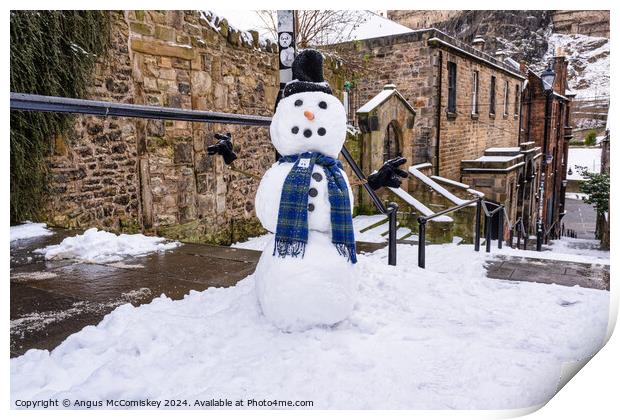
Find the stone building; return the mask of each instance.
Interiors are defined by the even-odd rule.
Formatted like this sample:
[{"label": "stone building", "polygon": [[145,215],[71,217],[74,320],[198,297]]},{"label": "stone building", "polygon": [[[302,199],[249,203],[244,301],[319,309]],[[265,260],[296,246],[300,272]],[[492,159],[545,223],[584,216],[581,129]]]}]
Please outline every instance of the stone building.
[{"label": "stone building", "polygon": [[571,114],[571,108],[573,95],[569,90],[567,84],[567,75],[568,63],[565,57],[554,57],[551,64],[555,75],[553,86],[545,86],[543,81],[539,75],[528,69],[527,74],[527,82],[524,87],[520,139],[521,143],[532,143],[540,148],[544,162],[542,162],[542,170],[537,172],[534,180],[538,193],[543,190],[544,199],[531,221],[534,222],[540,211],[544,226],[548,230],[554,227],[561,227],[560,222],[565,210],[566,177],[568,166],[568,143],[572,137]]},{"label": "stone building", "polygon": [[[375,145],[372,156],[362,152],[362,167],[376,167],[389,150],[406,157],[411,166],[429,163],[424,169],[423,179],[430,177],[439,182],[452,181],[464,187],[463,194],[468,197],[467,189],[474,189],[487,195],[487,199],[506,205],[512,223],[518,218],[517,206],[524,200],[530,202],[535,192],[530,189],[527,197],[522,197],[524,190],[518,190],[519,180],[530,164],[534,165],[540,160],[539,149],[531,143],[519,145],[519,128],[522,88],[525,79],[517,63],[501,55],[491,55],[484,50],[484,40],[477,38],[471,46],[448,36],[436,29],[426,29],[400,34],[336,45],[340,52],[353,50],[362,57],[368,71],[356,72],[354,90],[361,103],[377,100],[371,99],[384,89],[395,85],[399,93],[393,96],[393,107],[386,101],[385,107],[374,110],[374,122],[365,111],[367,104],[358,111],[358,123],[362,131],[372,131],[373,144],[382,139],[385,146]],[[400,116],[403,102],[411,104],[415,113],[411,118],[413,129],[406,129]],[[406,187],[410,191],[421,192],[410,180]],[[442,206],[454,205],[455,199]],[[533,166],[528,169],[536,173]]]}]

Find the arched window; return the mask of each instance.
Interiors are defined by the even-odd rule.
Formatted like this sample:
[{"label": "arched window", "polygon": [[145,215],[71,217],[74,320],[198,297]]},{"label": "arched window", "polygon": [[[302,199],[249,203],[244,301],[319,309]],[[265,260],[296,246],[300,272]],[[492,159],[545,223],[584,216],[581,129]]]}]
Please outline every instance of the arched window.
[{"label": "arched window", "polygon": [[402,155],[400,144],[400,136],[396,120],[388,124],[385,135],[383,157],[385,161]]}]

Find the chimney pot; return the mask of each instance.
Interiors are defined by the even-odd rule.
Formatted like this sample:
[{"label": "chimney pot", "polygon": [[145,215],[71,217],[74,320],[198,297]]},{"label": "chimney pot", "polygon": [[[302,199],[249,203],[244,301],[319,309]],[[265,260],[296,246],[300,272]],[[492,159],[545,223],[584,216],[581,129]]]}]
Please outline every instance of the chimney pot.
[{"label": "chimney pot", "polygon": [[476,36],[472,42],[472,46],[476,49],[483,52],[485,44],[485,40],[481,37],[480,36]]}]

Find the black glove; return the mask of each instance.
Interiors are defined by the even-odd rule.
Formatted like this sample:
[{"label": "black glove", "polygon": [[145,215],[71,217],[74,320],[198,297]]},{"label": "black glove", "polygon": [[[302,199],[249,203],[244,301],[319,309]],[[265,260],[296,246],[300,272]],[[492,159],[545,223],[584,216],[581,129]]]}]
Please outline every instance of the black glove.
[{"label": "black glove", "polygon": [[401,184],[401,177],[407,178],[407,172],[397,167],[407,162],[405,157],[398,157],[387,161],[383,165],[376,173],[369,175],[367,179],[370,187],[374,190],[376,190],[382,187],[388,187],[399,188]]},{"label": "black glove", "polygon": [[223,156],[224,162],[228,165],[232,163],[237,157],[233,150],[232,137],[230,132],[225,135],[217,133],[213,136],[219,141],[215,144],[207,147],[207,151],[209,155],[219,154]]}]

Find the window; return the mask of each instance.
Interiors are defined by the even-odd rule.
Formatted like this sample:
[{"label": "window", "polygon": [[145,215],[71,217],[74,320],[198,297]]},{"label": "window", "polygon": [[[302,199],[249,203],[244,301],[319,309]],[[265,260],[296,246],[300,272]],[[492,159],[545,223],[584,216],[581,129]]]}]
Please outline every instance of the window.
[{"label": "window", "polygon": [[478,96],[479,76],[479,72],[474,70],[473,75],[473,79],[472,83],[473,87],[472,94],[472,114],[478,114]]},{"label": "window", "polygon": [[489,109],[489,113],[494,115],[495,113],[495,98],[496,94],[495,92],[496,78],[495,76],[491,76],[490,94]]},{"label": "window", "polygon": [[517,116],[519,115],[520,111],[520,86],[521,85],[517,84],[515,86],[515,96],[514,111],[514,115]]},{"label": "window", "polygon": [[447,62],[448,70],[448,102],[447,111],[450,113],[456,113],[456,79],[457,75],[456,70],[456,63],[452,62]]},{"label": "window", "polygon": [[503,115],[506,116],[508,115],[508,111],[509,109],[508,105],[509,99],[509,82],[505,80],[504,85],[504,96],[503,111]]}]

